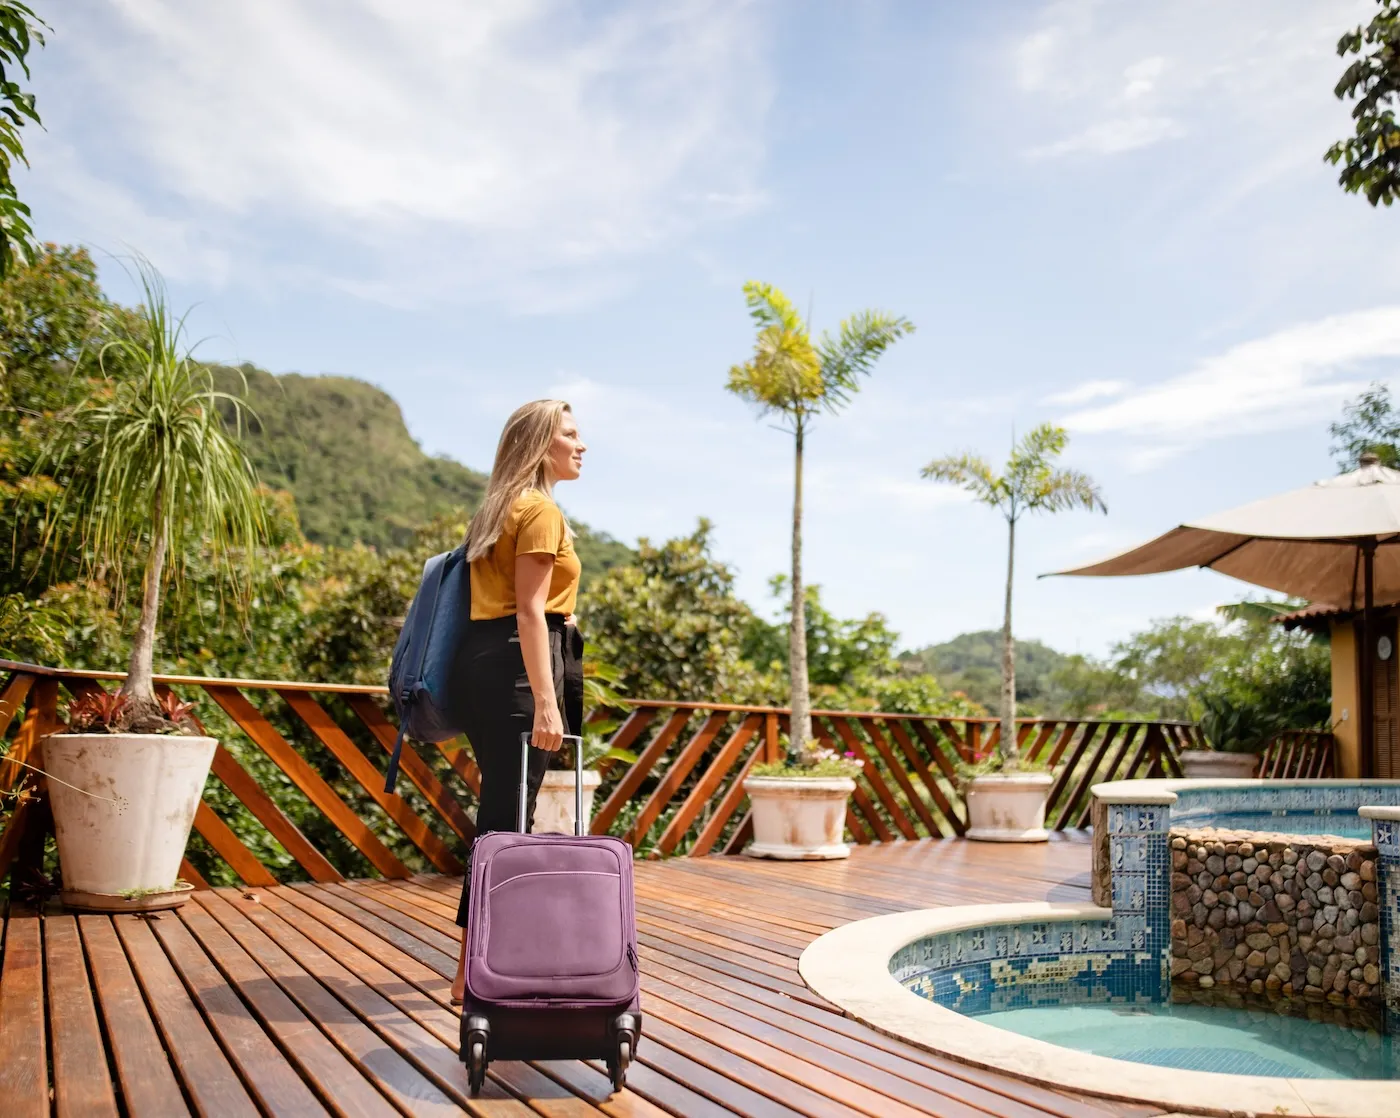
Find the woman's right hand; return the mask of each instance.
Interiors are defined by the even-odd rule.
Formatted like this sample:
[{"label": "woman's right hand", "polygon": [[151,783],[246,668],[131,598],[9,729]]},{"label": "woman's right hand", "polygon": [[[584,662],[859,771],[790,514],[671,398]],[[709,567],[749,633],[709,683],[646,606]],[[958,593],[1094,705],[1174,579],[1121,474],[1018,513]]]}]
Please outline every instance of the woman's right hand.
[{"label": "woman's right hand", "polygon": [[561,747],[563,738],[563,726],[561,714],[555,702],[542,702],[536,701],[531,743],[535,748],[552,752],[558,751]]}]

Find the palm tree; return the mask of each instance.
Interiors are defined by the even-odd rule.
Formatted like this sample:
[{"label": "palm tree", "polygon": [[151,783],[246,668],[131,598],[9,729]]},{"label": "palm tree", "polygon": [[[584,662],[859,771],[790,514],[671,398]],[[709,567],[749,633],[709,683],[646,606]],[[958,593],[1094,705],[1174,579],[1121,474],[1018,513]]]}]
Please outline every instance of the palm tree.
[{"label": "palm tree", "polygon": [[934,460],[924,467],[921,476],[954,484],[972,493],[976,500],[1000,511],[1008,523],[1008,552],[1002,644],[1002,673],[1000,753],[1004,768],[1013,772],[1019,763],[1015,729],[1015,661],[1012,631],[1012,604],[1016,523],[1026,512],[1056,512],[1077,508],[1108,512],[1095,482],[1087,475],[1078,471],[1053,469],[1053,461],[1064,451],[1069,439],[1063,428],[1043,423],[1026,434],[1019,443],[1014,445],[1003,473],[997,476],[985,460],[969,452]]},{"label": "palm tree", "polygon": [[878,357],[899,338],[914,331],[912,322],[874,310],[861,311],[843,320],[834,336],[825,331],[814,345],[808,326],[787,297],[777,287],[752,281],[744,284],[745,299],[758,330],[753,358],[730,369],[727,390],[758,406],[762,415],[775,415],[794,438],[795,466],[792,520],[791,615],[789,639],[790,697],[790,739],[800,756],[807,757],[812,740],[802,561],[803,469],[805,439],[818,413],[837,414],[860,388],[859,376],[869,373]]},{"label": "palm tree", "polygon": [[[150,264],[140,261],[138,267],[144,298],[132,332],[117,324],[120,336],[104,345],[95,358],[101,376],[95,392],[75,407],[43,453],[38,472],[51,473],[63,486],[50,513],[44,544],[49,549],[74,548],[88,567],[122,588],[129,563],[143,563],[141,610],[122,693],[127,696],[132,730],[160,729],[164,724],[153,689],[153,651],[163,589],[180,578],[187,548],[205,546],[235,587],[243,586],[259,545],[267,539],[267,523],[257,476],[237,437],[246,407],[240,398],[214,390],[211,374],[183,349],[185,319],[172,317],[163,283]],[[227,430],[219,407],[231,413],[235,431]],[[56,524],[76,525],[66,537],[58,538]]]}]

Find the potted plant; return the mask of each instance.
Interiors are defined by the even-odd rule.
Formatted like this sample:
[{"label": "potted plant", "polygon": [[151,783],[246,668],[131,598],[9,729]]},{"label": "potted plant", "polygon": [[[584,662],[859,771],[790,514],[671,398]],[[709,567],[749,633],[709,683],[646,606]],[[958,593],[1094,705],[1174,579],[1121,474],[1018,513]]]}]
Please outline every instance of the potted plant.
[{"label": "potted plant", "polygon": [[[202,547],[236,590],[247,590],[247,575],[268,532],[263,500],[252,464],[236,438],[245,408],[241,399],[215,391],[210,372],[182,352],[183,320],[172,319],[159,276],[144,261],[138,266],[146,300],[132,320],[115,320],[116,339],[98,351],[94,391],[67,415],[40,459],[40,470],[60,482],[42,539],[45,549],[72,550],[96,580],[121,591],[134,563],[140,571],[141,602],[125,679],[117,695],[78,700],[70,709],[68,732],[52,735],[43,742],[44,769],[49,775],[65,903],[101,911],[170,907],[185,900],[175,877],[216,745],[214,739],[188,734],[189,708],[154,692],[153,656],[163,591],[180,577],[187,553]],[[73,525],[71,535],[60,536],[57,525]],[[219,409],[235,424],[229,431]],[[233,594],[240,605],[247,593]]]},{"label": "potted plant", "polygon": [[789,860],[841,859],[850,855],[844,836],[847,803],[863,766],[853,753],[840,754],[810,739],[805,750],[787,753],[787,760],[755,765],[744,782],[752,813],[754,838],[744,851],[750,856]]},{"label": "potted plant", "polygon": [[68,707],[66,732],[46,738],[43,753],[61,867],[63,903],[71,907],[104,911],[144,911],[181,905],[192,886],[176,877],[217,741],[198,732],[191,716],[192,707],[167,692],[159,704],[165,723],[157,733],[125,733],[131,706],[127,695],[96,690],[79,695]]},{"label": "potted plant", "polygon": [[1002,473],[995,473],[990,463],[976,454],[964,453],[938,458],[922,468],[923,477],[956,485],[973,495],[974,499],[1001,512],[1009,529],[1003,620],[999,747],[996,755],[965,768],[964,788],[969,820],[968,838],[990,841],[1045,842],[1044,815],[1053,777],[1019,758],[1015,730],[1016,708],[1015,646],[1012,619],[1016,533],[1018,522],[1028,513],[1054,513],[1074,509],[1107,512],[1098,486],[1089,476],[1077,470],[1056,468],[1055,462],[1069,444],[1065,429],[1047,423],[1036,426],[1014,444]]},{"label": "potted plant", "polygon": [[1013,748],[1010,759],[999,750],[971,764],[959,763],[957,769],[968,816],[967,838],[982,841],[1013,842],[1040,842],[1048,840],[1049,833],[1045,826],[1047,800],[1054,782],[1054,773],[1043,765],[1018,757]]},{"label": "potted plant", "polygon": [[1202,712],[1198,724],[1205,749],[1183,751],[1179,757],[1185,778],[1237,778],[1246,779],[1254,777],[1259,753],[1280,727],[1279,720],[1256,706],[1234,702],[1222,695],[1208,695],[1201,699]]}]

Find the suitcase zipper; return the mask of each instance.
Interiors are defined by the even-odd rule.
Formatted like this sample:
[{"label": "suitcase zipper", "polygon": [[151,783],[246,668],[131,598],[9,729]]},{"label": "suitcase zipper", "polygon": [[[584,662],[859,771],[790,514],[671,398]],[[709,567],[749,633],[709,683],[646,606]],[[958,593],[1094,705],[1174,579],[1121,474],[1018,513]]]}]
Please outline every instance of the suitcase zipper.
[{"label": "suitcase zipper", "polygon": [[634,973],[638,971],[638,961],[633,947],[629,942],[626,947],[626,956],[630,966]]}]

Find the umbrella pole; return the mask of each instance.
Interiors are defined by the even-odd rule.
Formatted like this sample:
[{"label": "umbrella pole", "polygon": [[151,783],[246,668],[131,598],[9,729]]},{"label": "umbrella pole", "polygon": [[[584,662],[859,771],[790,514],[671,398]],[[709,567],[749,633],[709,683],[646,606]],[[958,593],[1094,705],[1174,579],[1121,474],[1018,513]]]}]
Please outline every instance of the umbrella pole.
[{"label": "umbrella pole", "polygon": [[1362,543],[1363,571],[1363,604],[1361,630],[1359,635],[1360,645],[1359,669],[1360,683],[1359,739],[1361,776],[1365,778],[1372,776],[1375,770],[1374,745],[1374,723],[1375,707],[1374,684],[1374,652],[1372,635],[1373,591],[1373,572],[1376,541],[1372,539]]}]

